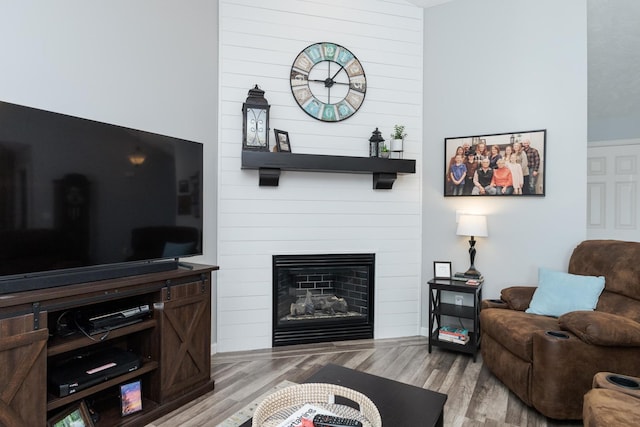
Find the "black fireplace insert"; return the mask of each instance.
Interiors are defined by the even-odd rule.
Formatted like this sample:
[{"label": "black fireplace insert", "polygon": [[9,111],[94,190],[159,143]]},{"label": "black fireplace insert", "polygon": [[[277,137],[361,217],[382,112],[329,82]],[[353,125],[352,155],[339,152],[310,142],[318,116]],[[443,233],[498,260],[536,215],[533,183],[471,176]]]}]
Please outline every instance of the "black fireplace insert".
[{"label": "black fireplace insert", "polygon": [[273,346],[373,338],[374,312],[374,280],[375,254],[321,254],[317,255],[273,255]]}]

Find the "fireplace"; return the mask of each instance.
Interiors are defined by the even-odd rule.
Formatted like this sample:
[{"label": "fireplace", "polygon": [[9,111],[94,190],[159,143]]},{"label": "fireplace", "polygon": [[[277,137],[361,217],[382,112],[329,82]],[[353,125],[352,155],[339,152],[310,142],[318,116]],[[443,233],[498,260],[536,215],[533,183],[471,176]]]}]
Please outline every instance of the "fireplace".
[{"label": "fireplace", "polygon": [[319,255],[273,255],[273,346],[373,338],[374,303],[374,276],[375,254],[323,254]]}]

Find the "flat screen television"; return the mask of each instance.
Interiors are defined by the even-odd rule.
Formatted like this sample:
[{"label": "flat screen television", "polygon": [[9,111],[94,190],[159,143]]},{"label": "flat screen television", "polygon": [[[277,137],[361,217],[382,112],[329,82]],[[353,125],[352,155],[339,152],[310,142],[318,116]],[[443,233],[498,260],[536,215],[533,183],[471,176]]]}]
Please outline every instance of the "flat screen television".
[{"label": "flat screen television", "polygon": [[0,102],[0,294],[10,293],[178,268],[179,258],[202,254],[203,147],[200,143],[4,102]]}]

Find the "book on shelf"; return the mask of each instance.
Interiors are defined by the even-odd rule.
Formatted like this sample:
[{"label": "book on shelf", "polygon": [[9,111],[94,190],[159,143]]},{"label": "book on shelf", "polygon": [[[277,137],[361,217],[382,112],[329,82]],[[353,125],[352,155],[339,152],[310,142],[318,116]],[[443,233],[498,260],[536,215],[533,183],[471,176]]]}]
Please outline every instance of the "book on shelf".
[{"label": "book on shelf", "polygon": [[454,277],[470,279],[480,279],[484,277],[480,274],[471,274],[460,272],[456,272],[455,274],[454,272]]},{"label": "book on shelf", "polygon": [[463,345],[467,344],[468,340],[468,337],[457,337],[447,334],[439,334],[438,339],[442,341],[455,343],[458,344]]},{"label": "book on shelf", "polygon": [[463,339],[468,338],[469,333],[468,329],[462,328],[457,328],[457,327],[445,325],[439,328],[439,334],[453,337]]},{"label": "book on shelf", "polygon": [[465,282],[466,284],[475,285],[482,283],[484,280],[484,278],[481,274],[478,278],[478,276],[473,276],[467,275],[464,273],[455,273],[451,278],[452,280],[457,281]]}]

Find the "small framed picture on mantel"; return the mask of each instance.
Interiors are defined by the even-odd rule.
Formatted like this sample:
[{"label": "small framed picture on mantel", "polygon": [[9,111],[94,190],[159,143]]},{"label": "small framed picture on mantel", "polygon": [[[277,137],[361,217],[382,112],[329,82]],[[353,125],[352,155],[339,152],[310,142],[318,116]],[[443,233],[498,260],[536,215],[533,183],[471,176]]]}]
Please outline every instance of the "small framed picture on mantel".
[{"label": "small framed picture on mantel", "polygon": [[291,147],[288,132],[276,129],[274,129],[276,140],[277,148],[279,152],[291,152]]},{"label": "small framed picture on mantel", "polygon": [[434,261],[434,279],[451,279],[451,261]]}]

